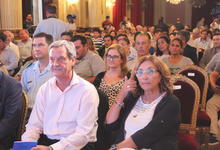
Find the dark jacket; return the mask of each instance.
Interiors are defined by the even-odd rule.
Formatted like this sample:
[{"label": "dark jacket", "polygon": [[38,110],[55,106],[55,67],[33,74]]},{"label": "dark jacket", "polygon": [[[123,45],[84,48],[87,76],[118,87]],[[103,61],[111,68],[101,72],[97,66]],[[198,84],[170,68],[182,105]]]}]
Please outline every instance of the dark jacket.
[{"label": "dark jacket", "polygon": [[12,147],[13,142],[15,138],[17,132],[22,110],[22,88],[20,83],[11,77],[4,74],[0,71],[0,149],[8,148]]},{"label": "dark jacket", "polygon": [[103,58],[104,58],[105,53],[105,49],[106,47],[104,45],[97,50],[97,51],[99,55]]},{"label": "dark jacket", "polygon": [[[153,150],[174,150],[178,149],[177,138],[177,132],[179,128],[180,122],[180,118],[181,114],[180,109],[180,103],[177,97],[176,97],[172,94],[167,94],[159,103],[156,108],[152,119],[149,124],[142,129],[133,134],[131,137],[139,149],[140,148],[150,148]],[[119,119],[115,122],[111,124],[107,124],[106,127],[109,130],[114,130],[119,128],[118,136],[116,139],[115,143],[118,143],[124,140],[125,135],[124,131],[125,121],[132,109],[135,105],[139,97],[140,96],[133,96],[130,92],[124,100],[125,104],[124,108],[121,111]]]},{"label": "dark jacket", "polygon": [[198,60],[197,55],[196,48],[193,47],[187,44],[184,49],[183,52],[183,56],[187,57],[191,59],[195,65],[198,65]]},{"label": "dark jacket", "polygon": [[[99,89],[100,84],[102,79],[103,79],[106,72],[100,72],[96,77],[96,78],[93,83],[95,87],[96,87],[99,94],[100,103],[99,104],[98,113],[99,111],[98,120],[98,125],[97,136],[96,149],[99,150],[108,150],[111,145],[112,143],[113,145],[113,141],[115,133],[113,133],[110,131],[106,131],[105,126],[104,128],[104,123],[108,109],[109,109],[108,100],[108,98],[105,93],[104,93],[100,90]],[[130,73],[127,73],[127,77],[129,78],[130,77]]]}]

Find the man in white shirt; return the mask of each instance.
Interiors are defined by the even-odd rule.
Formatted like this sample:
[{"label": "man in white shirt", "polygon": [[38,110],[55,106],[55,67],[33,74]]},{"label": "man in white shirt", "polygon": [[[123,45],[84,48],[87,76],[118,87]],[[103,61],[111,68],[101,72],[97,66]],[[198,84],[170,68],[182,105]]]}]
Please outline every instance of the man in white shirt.
[{"label": "man in white shirt", "polygon": [[18,45],[20,54],[20,58],[21,62],[24,62],[27,58],[31,57],[32,53],[31,55],[32,47],[32,40],[29,35],[29,32],[27,30],[23,29],[22,28],[19,32],[19,36],[20,40],[17,45]]},{"label": "man in white shirt", "polygon": [[[43,85],[40,88],[37,95],[35,104],[28,123],[26,126],[26,130],[22,137],[23,141],[38,141],[38,146],[31,150],[52,150],[50,149],[59,150],[94,150],[90,147],[92,142],[96,141],[97,119],[97,113],[98,108],[99,100],[98,94],[94,86],[80,77],[74,72],[73,67],[75,63],[76,59],[76,52],[75,48],[73,44],[64,40],[62,41],[56,41],[50,45],[49,51],[49,55],[51,70],[54,76],[54,77],[50,79]],[[44,135],[40,137],[41,133]]]},{"label": "man in white shirt", "polygon": [[18,58],[14,52],[10,49],[7,46],[7,36],[2,32],[0,32],[0,60],[6,67],[10,74],[13,74],[15,68],[16,69],[18,65]]},{"label": "man in white shirt", "polygon": [[208,30],[205,29],[200,32],[200,37],[198,38],[194,41],[195,47],[196,47],[198,52],[206,50],[211,48],[212,41],[211,40],[208,36]]},{"label": "man in white shirt", "polygon": [[7,30],[7,31],[2,32],[7,36],[7,42],[6,40],[7,44],[7,49],[11,49],[16,55],[18,59],[20,59],[20,55],[18,46],[13,43],[14,39],[14,34],[11,32]]}]

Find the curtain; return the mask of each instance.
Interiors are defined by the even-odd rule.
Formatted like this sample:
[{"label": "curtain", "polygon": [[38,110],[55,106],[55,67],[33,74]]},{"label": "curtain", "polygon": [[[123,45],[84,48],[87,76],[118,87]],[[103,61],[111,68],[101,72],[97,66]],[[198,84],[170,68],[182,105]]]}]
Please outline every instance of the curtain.
[{"label": "curtain", "polygon": [[0,0],[0,29],[21,29],[22,27],[22,0]]},{"label": "curtain", "polygon": [[153,25],[154,23],[153,16],[154,18],[154,0],[146,0],[147,5],[144,6],[146,6],[145,11],[145,25]]},{"label": "curtain", "polygon": [[122,21],[124,16],[126,16],[126,0],[116,0],[115,5],[113,8],[113,23],[117,31],[118,28],[119,30],[119,23]]},{"label": "curtain", "polygon": [[132,0],[132,5],[133,3],[131,17],[131,22],[135,25],[133,26],[140,25],[141,24],[142,14],[142,5],[141,4],[142,0]]}]

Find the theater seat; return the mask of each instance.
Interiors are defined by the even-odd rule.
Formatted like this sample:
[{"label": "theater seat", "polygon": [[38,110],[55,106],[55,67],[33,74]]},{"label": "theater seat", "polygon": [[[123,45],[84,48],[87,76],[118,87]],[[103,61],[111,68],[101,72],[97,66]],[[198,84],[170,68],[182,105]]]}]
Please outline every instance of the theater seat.
[{"label": "theater seat", "polygon": [[178,134],[178,142],[179,150],[199,150],[200,146],[195,137],[191,134],[187,132],[179,131]]}]

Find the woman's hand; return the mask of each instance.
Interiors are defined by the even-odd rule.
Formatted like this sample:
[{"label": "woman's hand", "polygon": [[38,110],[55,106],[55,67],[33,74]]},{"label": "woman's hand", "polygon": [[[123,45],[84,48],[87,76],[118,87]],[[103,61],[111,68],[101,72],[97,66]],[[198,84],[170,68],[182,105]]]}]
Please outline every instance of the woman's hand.
[{"label": "woman's hand", "polygon": [[120,91],[118,95],[118,98],[115,100],[119,100],[119,102],[123,102],[124,98],[125,98],[129,91],[134,91],[136,89],[137,85],[136,81],[132,78],[128,79],[126,75],[125,80],[125,82]]}]

